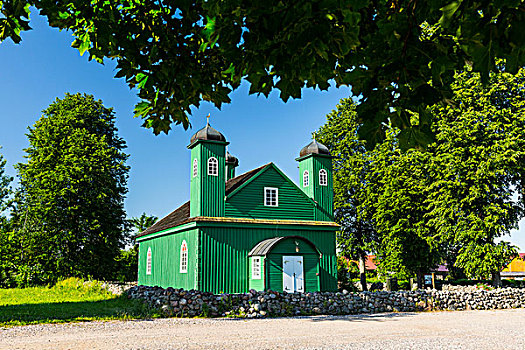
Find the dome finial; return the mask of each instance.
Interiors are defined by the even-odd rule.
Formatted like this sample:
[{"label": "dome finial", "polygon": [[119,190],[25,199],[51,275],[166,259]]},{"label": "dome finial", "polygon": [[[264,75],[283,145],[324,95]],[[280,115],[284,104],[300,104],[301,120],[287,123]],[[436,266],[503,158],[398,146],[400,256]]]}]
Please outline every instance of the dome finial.
[{"label": "dome finial", "polygon": [[207,122],[206,126],[201,129],[194,134],[191,138],[190,141],[190,145],[194,143],[195,141],[200,140],[206,140],[226,142],[225,138],[221,133],[210,126],[209,120],[212,114],[208,114],[207,118]]},{"label": "dome finial", "polygon": [[328,148],[324,145],[315,140],[315,134],[314,137],[313,141],[302,149],[301,149],[300,153],[300,157],[306,156],[311,154],[315,154],[322,155],[330,156],[330,152]]}]

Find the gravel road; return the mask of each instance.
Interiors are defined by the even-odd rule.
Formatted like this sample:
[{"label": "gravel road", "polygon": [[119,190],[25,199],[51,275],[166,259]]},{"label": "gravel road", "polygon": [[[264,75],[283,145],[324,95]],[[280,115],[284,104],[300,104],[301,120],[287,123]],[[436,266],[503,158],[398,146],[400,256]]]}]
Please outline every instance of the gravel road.
[{"label": "gravel road", "polygon": [[505,310],[416,313],[394,313],[370,315],[336,316],[321,316],[268,319],[165,319],[130,321],[117,321],[25,326],[0,330],[0,349],[215,349],[408,349],[525,349],[525,309]]}]

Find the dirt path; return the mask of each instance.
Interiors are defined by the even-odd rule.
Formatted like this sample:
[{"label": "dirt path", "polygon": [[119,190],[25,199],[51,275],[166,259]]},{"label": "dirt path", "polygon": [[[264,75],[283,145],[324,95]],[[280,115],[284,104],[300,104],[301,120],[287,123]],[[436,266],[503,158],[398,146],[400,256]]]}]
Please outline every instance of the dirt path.
[{"label": "dirt path", "polygon": [[509,310],[387,314],[346,316],[340,317],[316,316],[312,317],[248,320],[224,319],[162,319],[150,321],[120,321],[28,326],[0,330],[0,349],[195,349],[411,349],[525,349],[525,309]]}]

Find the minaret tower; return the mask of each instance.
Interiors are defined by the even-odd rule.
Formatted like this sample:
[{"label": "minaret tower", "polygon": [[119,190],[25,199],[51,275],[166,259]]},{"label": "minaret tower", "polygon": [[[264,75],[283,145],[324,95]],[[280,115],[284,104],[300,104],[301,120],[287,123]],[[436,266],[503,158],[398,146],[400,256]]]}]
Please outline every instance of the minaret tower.
[{"label": "minaret tower", "polygon": [[333,198],[332,157],[327,147],[318,142],[314,139],[311,143],[304,147],[300,152],[299,158],[295,159],[299,162],[300,177],[299,182],[299,187],[310,197],[316,202],[317,206],[315,213],[315,220],[322,221],[333,221]]},{"label": "minaret tower", "polygon": [[188,147],[191,151],[191,170],[190,193],[190,217],[204,216],[213,217],[224,217],[224,204],[226,173],[225,154],[228,143],[222,134],[209,125],[209,114],[206,126],[195,133],[191,138]]},{"label": "minaret tower", "polygon": [[226,181],[227,181],[235,177],[235,169],[239,164],[239,163],[238,159],[227,151],[226,154]]}]

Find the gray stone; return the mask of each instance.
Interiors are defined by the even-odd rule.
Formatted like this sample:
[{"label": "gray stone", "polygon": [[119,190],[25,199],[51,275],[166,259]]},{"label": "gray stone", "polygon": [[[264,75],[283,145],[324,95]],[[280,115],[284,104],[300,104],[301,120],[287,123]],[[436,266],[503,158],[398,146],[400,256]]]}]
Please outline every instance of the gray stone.
[{"label": "gray stone", "polygon": [[249,293],[243,294],[227,294],[215,295],[194,290],[186,291],[180,289],[139,286],[134,286],[127,290],[128,298],[145,300],[150,306],[157,307],[164,315],[195,316],[203,314],[203,304],[206,303],[210,311],[208,315],[213,316],[224,315],[239,315],[243,317],[264,317],[269,315],[332,314],[372,313],[388,311],[441,310],[450,310],[516,308],[525,306],[525,290],[516,288],[504,288],[489,290],[480,290],[474,286],[453,288],[444,287],[443,291],[429,290],[419,290],[412,292],[389,292],[383,291],[373,292],[351,293],[347,291],[334,293],[326,292],[302,293],[290,293],[258,292],[253,290]]}]

